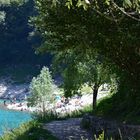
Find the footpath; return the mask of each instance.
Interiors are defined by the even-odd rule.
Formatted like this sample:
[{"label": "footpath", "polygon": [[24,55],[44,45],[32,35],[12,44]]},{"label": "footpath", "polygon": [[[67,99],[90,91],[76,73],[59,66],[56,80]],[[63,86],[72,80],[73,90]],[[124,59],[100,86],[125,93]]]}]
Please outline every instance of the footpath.
[{"label": "footpath", "polygon": [[59,140],[93,140],[91,135],[85,130],[80,127],[81,118],[71,118],[71,119],[59,121],[53,121],[49,123],[43,125],[45,126],[42,128],[46,129],[52,133],[52,135],[56,136]]}]

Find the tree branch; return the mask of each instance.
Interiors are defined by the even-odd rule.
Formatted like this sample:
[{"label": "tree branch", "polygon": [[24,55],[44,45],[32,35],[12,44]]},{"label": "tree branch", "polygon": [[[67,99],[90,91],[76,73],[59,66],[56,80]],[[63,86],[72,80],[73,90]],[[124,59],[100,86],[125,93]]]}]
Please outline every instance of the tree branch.
[{"label": "tree branch", "polygon": [[120,7],[112,0],[111,1],[112,5],[120,11],[125,15],[130,18],[132,19],[140,22],[140,19],[133,16],[131,15],[133,14],[125,12],[121,7]]}]

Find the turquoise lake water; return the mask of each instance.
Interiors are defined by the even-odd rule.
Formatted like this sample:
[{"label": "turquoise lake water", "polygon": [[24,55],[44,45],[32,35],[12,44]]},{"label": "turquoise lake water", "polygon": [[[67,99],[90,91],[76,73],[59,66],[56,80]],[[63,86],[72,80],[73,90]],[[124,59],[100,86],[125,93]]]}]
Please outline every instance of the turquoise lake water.
[{"label": "turquoise lake water", "polygon": [[18,111],[8,110],[0,109],[0,135],[2,135],[4,131],[8,129],[9,130],[10,130],[17,127],[21,124],[30,120],[31,120],[31,116],[30,114],[26,112],[22,112]]}]

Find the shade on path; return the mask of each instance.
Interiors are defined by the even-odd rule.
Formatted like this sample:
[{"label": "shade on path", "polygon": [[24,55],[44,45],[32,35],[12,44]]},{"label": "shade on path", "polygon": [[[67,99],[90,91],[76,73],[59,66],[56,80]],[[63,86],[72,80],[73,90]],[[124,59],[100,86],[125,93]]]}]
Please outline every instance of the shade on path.
[{"label": "shade on path", "polygon": [[55,136],[59,139],[62,140],[92,140],[92,136],[85,130],[80,127],[81,118],[71,118],[71,119],[59,121],[53,121],[49,123],[45,124],[44,125],[44,129],[47,129],[48,130]]}]

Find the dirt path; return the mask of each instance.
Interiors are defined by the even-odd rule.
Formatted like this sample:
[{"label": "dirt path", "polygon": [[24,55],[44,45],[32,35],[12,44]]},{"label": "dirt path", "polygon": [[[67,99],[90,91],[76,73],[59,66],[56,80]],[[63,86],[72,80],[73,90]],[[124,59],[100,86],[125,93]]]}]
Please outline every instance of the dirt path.
[{"label": "dirt path", "polygon": [[81,118],[71,118],[71,119],[60,121],[55,121],[48,123],[44,125],[44,129],[47,129],[48,130],[55,136],[59,139],[62,140],[92,140],[91,135],[85,130],[80,127],[80,124]]}]

